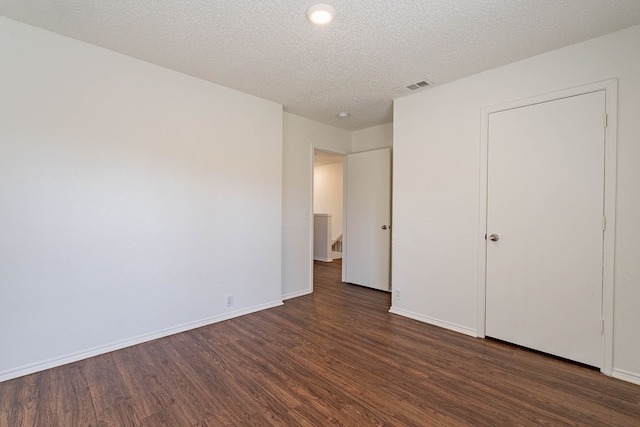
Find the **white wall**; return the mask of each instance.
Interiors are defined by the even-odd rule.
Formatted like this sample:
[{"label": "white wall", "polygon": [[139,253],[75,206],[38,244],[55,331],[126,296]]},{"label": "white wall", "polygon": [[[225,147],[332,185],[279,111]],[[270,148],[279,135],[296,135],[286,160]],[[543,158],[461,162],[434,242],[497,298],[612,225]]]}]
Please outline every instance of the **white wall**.
[{"label": "white wall", "polygon": [[[164,335],[281,303],[282,106],[0,17],[0,274],[0,380],[6,379]],[[234,294],[234,307],[225,307],[226,295]]]},{"label": "white wall", "polygon": [[312,231],[311,227],[312,209],[312,182],[313,150],[314,146],[345,153],[351,151],[351,133],[285,112],[283,120],[283,164],[282,263],[282,294],[284,299],[302,295],[312,292]]},{"label": "white wall", "polygon": [[619,78],[618,117],[618,154],[615,283],[614,375],[640,383],[640,264],[640,190],[640,139],[640,26],[632,28],[515,63],[397,100],[394,111],[394,194],[393,287],[402,289],[402,300],[393,299],[393,309],[423,320],[472,334],[476,331],[478,273],[480,112],[483,107],[612,78]]},{"label": "white wall", "polygon": [[389,123],[380,125],[353,132],[352,135],[352,152],[360,152],[384,148],[392,148],[393,144],[393,123]]},{"label": "white wall", "polygon": [[331,241],[335,240],[342,234],[343,222],[343,162],[328,164],[314,167],[314,209],[315,213],[327,213],[332,214]]}]

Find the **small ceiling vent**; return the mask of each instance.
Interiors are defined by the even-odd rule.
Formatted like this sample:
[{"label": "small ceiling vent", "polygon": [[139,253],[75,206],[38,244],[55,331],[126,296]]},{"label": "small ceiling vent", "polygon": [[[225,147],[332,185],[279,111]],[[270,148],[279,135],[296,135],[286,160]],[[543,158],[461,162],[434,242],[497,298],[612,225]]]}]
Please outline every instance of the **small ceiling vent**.
[{"label": "small ceiling vent", "polygon": [[411,90],[416,90],[421,88],[426,87],[430,85],[429,83],[423,80],[419,82],[417,82],[406,87]]},{"label": "small ceiling vent", "polygon": [[422,80],[409,84],[401,86],[394,88],[394,91],[405,93],[409,93],[429,87],[434,83],[426,79],[422,79]]}]

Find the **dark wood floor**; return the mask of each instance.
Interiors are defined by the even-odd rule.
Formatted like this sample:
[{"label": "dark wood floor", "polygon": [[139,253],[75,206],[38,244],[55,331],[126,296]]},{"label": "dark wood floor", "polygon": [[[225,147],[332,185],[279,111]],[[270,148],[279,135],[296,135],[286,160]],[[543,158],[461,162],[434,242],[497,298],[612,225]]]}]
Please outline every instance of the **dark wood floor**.
[{"label": "dark wood floor", "polygon": [[592,370],[493,341],[472,338],[388,313],[390,297],[387,293],[340,283],[339,262],[315,264],[315,294],[286,301],[285,305],[35,374],[0,383],[0,426],[11,426],[305,426],[345,425],[350,426],[517,426],[640,426],[640,387],[610,378]]}]

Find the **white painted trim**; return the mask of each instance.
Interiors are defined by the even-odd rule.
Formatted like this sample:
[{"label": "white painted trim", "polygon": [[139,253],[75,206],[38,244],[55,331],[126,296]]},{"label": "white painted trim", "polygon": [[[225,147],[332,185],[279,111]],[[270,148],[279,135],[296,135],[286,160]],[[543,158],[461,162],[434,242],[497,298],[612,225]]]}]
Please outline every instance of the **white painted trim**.
[{"label": "white painted trim", "polygon": [[342,262],[341,281],[345,283],[347,279],[348,263],[347,253],[348,243],[348,225],[347,221],[348,215],[348,208],[347,204],[348,192],[347,178],[348,174],[348,163],[349,156],[345,155],[343,162],[343,202],[342,243],[342,254],[343,252]]},{"label": "white painted trim", "polygon": [[310,183],[310,198],[308,207],[309,209],[309,232],[310,236],[309,247],[309,254],[308,258],[309,262],[309,268],[308,287],[309,293],[313,293],[314,287],[313,288],[314,266],[314,246],[315,232],[314,228],[315,226],[314,203],[314,179],[315,175],[314,166],[314,160],[315,148],[313,144],[310,144],[310,161],[311,167],[310,172],[311,176]]},{"label": "white painted trim", "polygon": [[605,324],[602,342],[602,365],[599,367],[604,374],[611,375],[613,371],[613,364],[614,272],[616,176],[617,130],[617,78],[598,82],[492,106],[482,108],[481,113],[480,185],[478,249],[479,247],[477,307],[477,336],[485,338],[486,310],[485,306],[486,290],[486,270],[487,196],[488,126],[489,114],[501,111],[604,90],[605,94],[605,110],[608,116],[608,125],[605,129],[605,184],[604,213],[607,218],[607,227],[604,233],[603,250],[603,301],[602,314]]},{"label": "white painted trim", "polygon": [[479,176],[479,223],[478,252],[479,256],[478,269],[477,313],[477,337],[481,338],[485,338],[486,315],[486,247],[487,220],[488,166],[488,128],[489,112],[482,108],[481,115],[481,134]]},{"label": "white painted trim", "polygon": [[318,257],[314,257],[313,259],[317,261],[326,262],[331,262],[334,260],[330,258]]},{"label": "white painted trim", "polygon": [[405,310],[392,307],[389,310],[390,313],[413,319],[419,321],[436,326],[449,330],[473,337],[477,337],[477,331],[470,328],[445,321],[426,316],[420,314]]},{"label": "white painted trim", "polygon": [[603,364],[600,371],[608,375],[612,375],[613,371],[614,323],[614,282],[616,213],[617,163],[617,108],[618,102],[617,97],[618,79],[612,79],[601,83],[606,84],[605,93],[606,110],[608,121],[605,131],[605,179],[604,202],[604,214],[606,218],[606,229],[604,234],[603,273],[603,310],[602,314],[605,324],[603,338]]},{"label": "white painted trim", "polygon": [[283,301],[273,301],[275,302],[260,305],[215,316],[150,333],[102,346],[100,346],[85,350],[46,360],[32,364],[0,372],[0,382],[5,381],[78,361],[136,345],[190,330],[248,314],[283,305]]},{"label": "white painted trim", "polygon": [[612,370],[612,377],[635,384],[640,385],[640,374],[631,372],[616,368]]},{"label": "white painted trim", "polygon": [[287,294],[282,296],[282,300],[286,300],[302,296],[311,294],[312,290],[311,289],[307,289],[307,290],[298,291]]}]

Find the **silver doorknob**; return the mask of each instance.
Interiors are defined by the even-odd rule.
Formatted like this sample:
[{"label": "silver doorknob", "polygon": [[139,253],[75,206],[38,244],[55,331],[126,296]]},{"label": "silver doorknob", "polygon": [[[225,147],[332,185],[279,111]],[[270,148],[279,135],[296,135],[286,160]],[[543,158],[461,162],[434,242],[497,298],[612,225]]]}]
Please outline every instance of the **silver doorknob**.
[{"label": "silver doorknob", "polygon": [[494,241],[494,242],[499,240],[499,236],[496,234],[492,234],[489,236],[489,240]]},{"label": "silver doorknob", "polygon": [[381,228],[382,230],[386,230],[387,229],[387,225],[382,225]]}]

